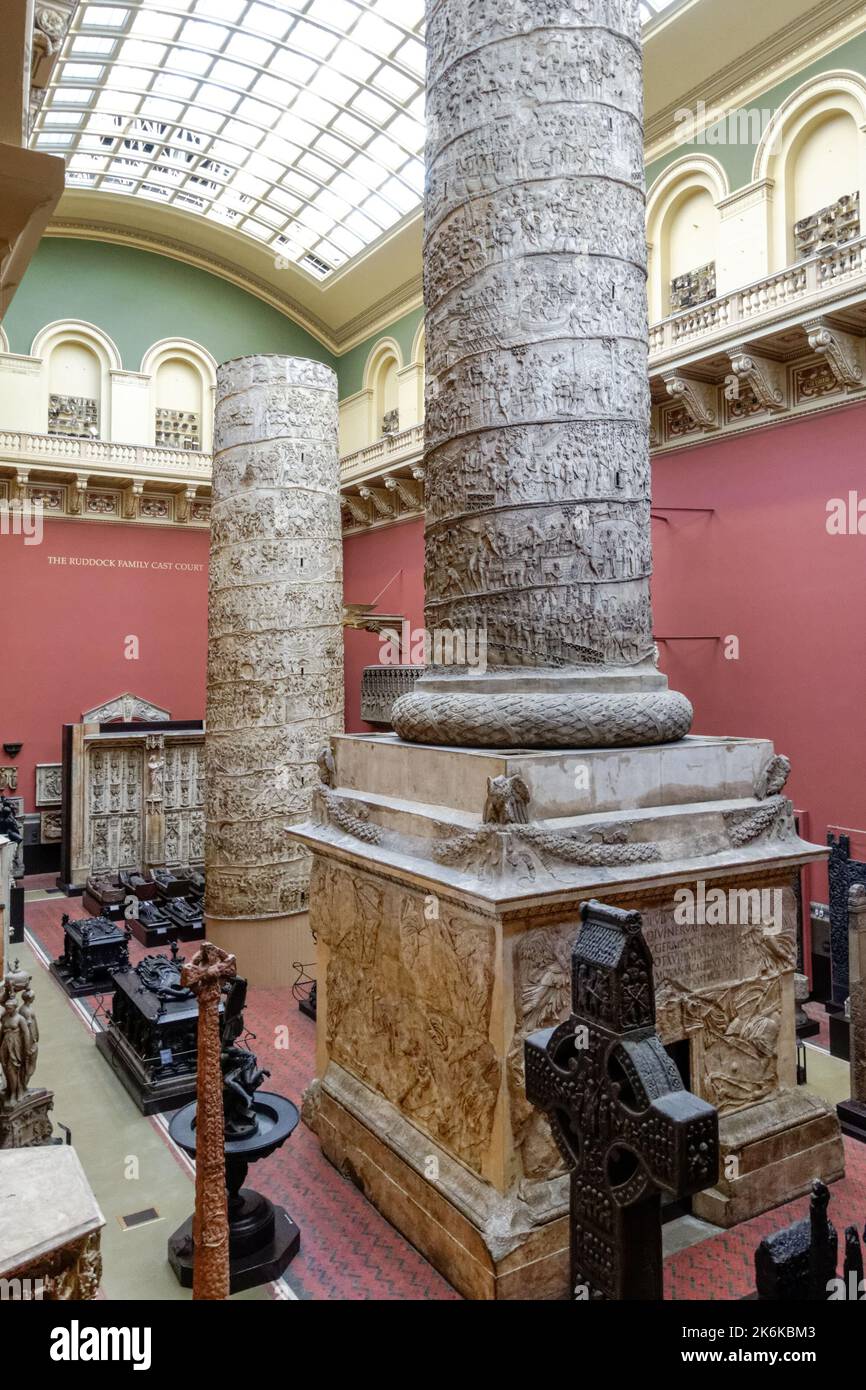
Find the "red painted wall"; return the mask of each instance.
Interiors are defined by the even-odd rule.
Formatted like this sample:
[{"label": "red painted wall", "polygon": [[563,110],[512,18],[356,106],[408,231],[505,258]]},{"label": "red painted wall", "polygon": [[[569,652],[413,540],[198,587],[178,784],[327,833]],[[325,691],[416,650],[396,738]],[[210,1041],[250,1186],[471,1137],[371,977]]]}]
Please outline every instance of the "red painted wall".
[{"label": "red painted wall", "polygon": [[[660,636],[739,637],[740,660],[725,660],[723,642],[660,643],[661,663],[674,686],[694,702],[696,733],[769,737],[793,762],[787,791],[798,807],[808,812],[811,839],[824,844],[828,824],[866,827],[866,535],[829,535],[827,528],[827,501],[856,492],[866,500],[866,406],[859,405],[659,457],[653,464],[654,507],[712,507],[713,515],[676,513],[654,523],[655,579],[653,589],[656,633]],[[826,901],[826,873],[812,874],[812,895]]]},{"label": "red painted wall", "polygon": [[[25,745],[15,761],[19,770],[18,794],[24,796],[26,810],[34,809],[35,763],[61,760],[61,724],[78,721],[84,711],[128,690],[170,710],[174,719],[203,719],[205,706],[208,534],[189,530],[45,519],[42,544],[25,544],[24,536],[11,533],[8,517],[5,534],[0,534],[0,592],[3,596],[3,675],[0,690],[0,743],[18,741]],[[125,638],[138,637],[139,659],[124,657]]]},{"label": "red painted wall", "polygon": [[[344,541],[344,598],[346,603],[365,603],[377,600],[376,612],[403,615],[409,619],[413,630],[423,628],[423,581],[424,526],[422,518],[398,525],[349,537]],[[371,729],[360,717],[360,686],[363,667],[379,662],[380,640],[375,634],[359,631],[345,630],[345,718],[347,731],[356,732]]]}]

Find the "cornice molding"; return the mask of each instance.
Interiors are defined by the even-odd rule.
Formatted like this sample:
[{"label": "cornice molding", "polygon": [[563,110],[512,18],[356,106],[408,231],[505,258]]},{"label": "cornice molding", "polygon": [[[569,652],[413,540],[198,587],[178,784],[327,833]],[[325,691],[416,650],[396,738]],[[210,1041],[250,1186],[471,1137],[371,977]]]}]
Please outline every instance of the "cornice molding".
[{"label": "cornice molding", "polygon": [[715,73],[712,80],[683,93],[673,102],[647,119],[645,130],[645,154],[649,165],[680,145],[674,118],[678,111],[703,104],[709,114],[702,129],[710,128],[724,111],[738,108],[752,97],[762,94],[786,78],[785,68],[795,69],[804,66],[804,54],[811,63],[826,55],[866,26],[866,4],[861,0],[823,0],[798,20],[785,25],[753,51],[745,51],[733,62]]}]

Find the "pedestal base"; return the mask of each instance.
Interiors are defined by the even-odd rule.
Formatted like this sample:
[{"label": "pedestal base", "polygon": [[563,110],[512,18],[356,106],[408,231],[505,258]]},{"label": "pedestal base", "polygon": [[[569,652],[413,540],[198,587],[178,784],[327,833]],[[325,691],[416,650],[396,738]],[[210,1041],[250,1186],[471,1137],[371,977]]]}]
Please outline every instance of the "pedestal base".
[{"label": "pedestal base", "polygon": [[849,1099],[837,1104],[837,1112],[843,1134],[850,1138],[866,1143],[866,1103]]},{"label": "pedestal base", "polygon": [[844,1151],[836,1114],[822,1099],[802,1090],[787,1089],[766,1101],[722,1118],[720,1125],[720,1150],[723,1156],[722,1175],[717,1186],[693,1197],[693,1215],[726,1229],[809,1192],[815,1177],[829,1183],[844,1176]]},{"label": "pedestal base", "polygon": [[110,1025],[107,1029],[96,1034],[96,1047],[118,1077],[142,1114],[149,1115],[176,1110],[196,1099],[196,1066],[186,1075],[154,1081],[149,1075],[141,1059],[117,1029]]},{"label": "pedestal base", "polygon": [[49,1112],[54,1106],[54,1093],[44,1088],[38,1088],[27,1092],[16,1104],[0,1106],[0,1149],[9,1149],[49,1144],[53,1142],[53,1127]]},{"label": "pedestal base", "polygon": [[[251,1189],[242,1188],[238,1211],[230,1213],[230,1292],[234,1294],[279,1279],[300,1248],[300,1230],[282,1207],[275,1206],[266,1198]],[[182,1287],[191,1288],[193,1284],[193,1254],[192,1221],[190,1216],[168,1240],[168,1260]]]},{"label": "pedestal base", "polygon": [[278,917],[241,919],[216,917],[208,914],[205,920],[205,934],[207,939],[236,956],[242,963],[250,985],[267,988],[292,987],[298,976],[295,962],[313,962],[317,951],[310,931],[308,911],[303,911]]},{"label": "pedestal base", "polygon": [[794,1003],[798,871],[825,853],[798,837],[789,800],[778,794],[788,766],[765,740],[690,738],[667,746],[511,753],[411,746],[389,737],[342,736],[333,740],[334,772],[315,800],[316,819],[290,832],[314,852],[310,909],[317,938],[317,1102],[306,1107],[326,1153],[463,1294],[482,1299],[559,1298],[567,1295],[567,1180],[547,1122],[526,1100],[523,1047],[528,1034],[560,1023],[570,1012],[570,956],[579,931],[581,902],[592,898],[640,913],[653,962],[658,1028],[690,1091],[718,1108],[722,1121],[723,1184],[694,1200],[694,1212],[727,1227],[805,1192],[815,1176],[830,1182],[844,1171],[837,1117],[819,1100],[796,1090]]},{"label": "pedestal base", "polygon": [[49,965],[49,972],[68,996],[71,999],[109,993],[114,990],[114,982],[110,975],[101,980],[95,981],[82,979],[73,977],[56,959]]}]

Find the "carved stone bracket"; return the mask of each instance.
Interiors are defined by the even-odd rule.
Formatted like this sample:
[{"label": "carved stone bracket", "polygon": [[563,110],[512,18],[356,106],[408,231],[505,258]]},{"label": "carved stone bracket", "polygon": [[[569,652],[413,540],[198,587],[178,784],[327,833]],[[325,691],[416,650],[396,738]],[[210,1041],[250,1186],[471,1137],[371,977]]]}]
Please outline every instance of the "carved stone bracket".
[{"label": "carved stone bracket", "polygon": [[682,405],[699,428],[706,433],[719,429],[717,388],[713,385],[686,378],[676,374],[665,374],[663,378],[668,395],[676,402]]},{"label": "carved stone bracket", "polygon": [[350,493],[343,493],[341,500],[355,523],[362,525],[369,525],[373,518],[373,510],[371,501]]},{"label": "carved stone bracket", "polygon": [[803,325],[810,348],[825,360],[834,377],[841,387],[850,391],[864,387],[864,356],[866,349],[863,338],[843,331],[820,319]]},{"label": "carved stone bracket", "polygon": [[144,487],[143,482],[133,481],[129,487],[124,490],[122,504],[122,512],[124,519],[131,520],[136,517],[138,508],[138,500],[143,494]]},{"label": "carved stone bracket", "polygon": [[374,487],[360,486],[359,491],[361,498],[371,502],[374,512],[385,519],[394,519],[397,511],[395,501],[389,494],[388,490]]},{"label": "carved stone bracket", "polygon": [[787,407],[787,381],[784,367],[768,358],[760,356],[743,347],[737,347],[730,350],[728,354],[733,375],[728,376],[725,395],[729,401],[739,400],[741,386],[748,386],[763,409],[773,412],[784,412]]}]

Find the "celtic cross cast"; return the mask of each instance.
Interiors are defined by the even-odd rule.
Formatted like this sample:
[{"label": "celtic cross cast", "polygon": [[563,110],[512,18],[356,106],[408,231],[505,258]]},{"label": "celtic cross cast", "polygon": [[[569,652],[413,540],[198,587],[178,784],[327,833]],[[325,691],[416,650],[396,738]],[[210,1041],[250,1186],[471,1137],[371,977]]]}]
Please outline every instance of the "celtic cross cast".
[{"label": "celtic cross cast", "polygon": [[642,935],[640,915],[592,901],[581,905],[582,926],[572,956],[572,1016],[558,1027],[535,1033],[525,1040],[526,1098],[547,1116],[556,1143],[570,1171],[571,1294],[574,1299],[657,1300],[662,1299],[661,1190],[683,1199],[713,1184],[719,1176],[718,1114],[714,1107],[684,1089],[679,1074],[657,1035],[651,953]]}]

